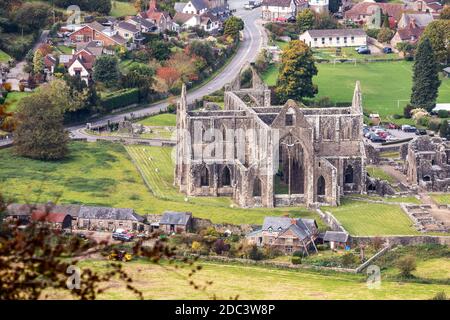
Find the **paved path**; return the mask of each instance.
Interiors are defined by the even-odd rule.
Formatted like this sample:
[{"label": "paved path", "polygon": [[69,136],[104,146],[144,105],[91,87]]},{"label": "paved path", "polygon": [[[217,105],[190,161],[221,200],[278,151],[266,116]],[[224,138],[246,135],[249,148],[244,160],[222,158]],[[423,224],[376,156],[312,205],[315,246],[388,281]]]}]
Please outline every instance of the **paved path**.
[{"label": "paved path", "polygon": [[[238,9],[235,15],[240,17],[245,21],[244,38],[236,54],[232,60],[224,69],[224,70],[214,77],[211,81],[204,85],[188,92],[188,102],[193,102],[196,100],[200,100],[203,96],[220,89],[232,80],[246,63],[253,62],[256,58],[263,44],[265,38],[265,33],[260,20],[261,13],[260,8],[249,11],[243,10],[243,5],[236,7],[237,1],[234,6]],[[124,117],[131,117],[131,113],[137,117],[158,113],[160,110],[164,110],[167,106],[169,102],[161,102],[143,108],[136,111],[120,113],[113,115],[108,115],[92,123],[93,125],[106,123],[110,121],[114,122],[123,120]],[[87,138],[79,129],[86,125],[80,125],[69,128],[74,138]]]}]

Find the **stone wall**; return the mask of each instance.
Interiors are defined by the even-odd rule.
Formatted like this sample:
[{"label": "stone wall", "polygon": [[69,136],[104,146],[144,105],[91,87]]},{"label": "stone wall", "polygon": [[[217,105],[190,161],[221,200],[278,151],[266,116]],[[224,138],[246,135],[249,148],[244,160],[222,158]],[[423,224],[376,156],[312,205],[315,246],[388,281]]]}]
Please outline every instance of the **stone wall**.
[{"label": "stone wall", "polygon": [[393,246],[398,245],[412,245],[429,244],[433,244],[450,245],[450,236],[429,236],[425,235],[411,236],[398,236],[392,235],[394,236],[350,236],[349,240],[351,241],[352,245],[358,245],[363,244],[368,245],[373,243],[374,239],[378,238],[386,244]]}]

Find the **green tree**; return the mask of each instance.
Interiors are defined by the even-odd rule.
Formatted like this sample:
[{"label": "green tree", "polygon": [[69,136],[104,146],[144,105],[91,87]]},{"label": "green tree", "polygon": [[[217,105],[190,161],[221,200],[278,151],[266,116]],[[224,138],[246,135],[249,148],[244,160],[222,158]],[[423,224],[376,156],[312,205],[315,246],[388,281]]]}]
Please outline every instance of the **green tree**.
[{"label": "green tree", "polygon": [[37,50],[34,52],[33,61],[33,69],[34,73],[39,74],[44,72],[44,57],[41,51],[42,50]]},{"label": "green tree", "polygon": [[14,145],[15,151],[18,155],[35,159],[44,160],[58,160],[64,158],[68,153],[68,148],[67,146],[69,139],[68,135],[63,126],[63,113],[59,106],[57,106],[53,100],[51,95],[43,89],[38,91],[33,94],[22,99],[19,104],[18,111],[14,116],[17,124],[16,130],[14,132]]},{"label": "green tree", "polygon": [[107,55],[102,55],[95,60],[94,67],[93,77],[94,81],[103,82],[107,87],[112,87],[116,85],[120,75],[118,67],[118,61],[115,56]]},{"label": "green tree", "polygon": [[422,36],[422,38],[429,38],[435,54],[437,61],[441,63],[447,63],[450,59],[450,45],[447,44],[450,38],[450,20],[435,20],[426,27]]},{"label": "green tree", "polygon": [[317,29],[337,29],[338,27],[338,21],[327,12],[323,12],[325,13],[315,14],[315,19],[314,28]]},{"label": "green tree", "polygon": [[305,97],[313,97],[318,92],[317,88],[312,81],[313,76],[317,75],[318,71],[315,65],[313,55],[311,49],[303,42],[299,40],[295,40],[290,42],[288,47],[282,53],[280,73],[277,81],[277,85],[275,91],[279,99],[283,102],[292,99],[300,101]]},{"label": "green tree", "polygon": [[425,108],[427,111],[431,111],[435,105],[439,87],[441,82],[438,75],[438,67],[430,40],[427,38],[423,38],[420,42],[417,49],[413,69],[413,82],[411,98],[411,104],[415,107]]},{"label": "green tree", "polygon": [[446,20],[450,19],[450,6],[445,6],[441,12],[440,15],[440,19]]},{"label": "green tree", "polygon": [[244,24],[243,20],[237,17],[233,16],[229,18],[224,22],[224,35],[232,37],[235,41],[239,41],[240,36],[239,38],[240,30],[241,32],[244,28]]},{"label": "green tree", "polygon": [[386,43],[390,41],[394,35],[392,31],[388,28],[382,27],[384,28],[381,28],[378,34],[377,39],[378,41],[382,43]]},{"label": "green tree", "polygon": [[401,275],[405,277],[411,277],[412,275],[412,271],[416,270],[417,265],[416,264],[416,260],[414,256],[405,256],[397,260],[397,266],[400,270]]},{"label": "green tree", "polygon": [[300,34],[308,30],[313,29],[314,25],[315,19],[314,13],[309,9],[306,9],[299,12],[296,19],[297,21],[297,26],[299,30]]},{"label": "green tree", "polygon": [[444,119],[443,119],[439,127],[439,133],[442,138],[446,138],[449,139],[450,137],[450,129],[448,120]]},{"label": "green tree", "polygon": [[41,3],[27,2],[22,4],[18,9],[14,11],[13,16],[13,22],[19,25],[23,32],[30,32],[35,31],[41,29],[47,25],[51,10],[50,6],[45,3]]}]

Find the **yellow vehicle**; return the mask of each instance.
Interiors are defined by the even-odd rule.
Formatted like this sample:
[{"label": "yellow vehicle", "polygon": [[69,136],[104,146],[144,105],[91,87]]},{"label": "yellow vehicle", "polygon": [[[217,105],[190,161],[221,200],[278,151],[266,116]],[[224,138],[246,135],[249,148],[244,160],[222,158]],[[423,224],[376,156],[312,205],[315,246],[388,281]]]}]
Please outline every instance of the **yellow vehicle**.
[{"label": "yellow vehicle", "polygon": [[117,261],[121,261],[126,262],[131,261],[133,257],[132,254],[129,253],[125,251],[121,250],[122,251],[115,251],[111,252],[108,256],[108,260]]}]

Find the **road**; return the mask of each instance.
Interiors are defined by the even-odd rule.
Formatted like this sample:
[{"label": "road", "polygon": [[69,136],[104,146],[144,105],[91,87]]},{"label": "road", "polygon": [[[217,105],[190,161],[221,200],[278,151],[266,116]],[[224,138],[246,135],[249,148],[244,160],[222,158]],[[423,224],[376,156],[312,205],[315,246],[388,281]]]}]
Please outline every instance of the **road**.
[{"label": "road", "polygon": [[[244,35],[244,39],[240,45],[238,51],[226,67],[210,81],[206,84],[202,86],[189,91],[188,94],[188,103],[200,100],[203,96],[220,89],[226,84],[230,82],[247,62],[253,62],[256,58],[263,44],[266,40],[266,35],[260,22],[261,13],[260,8],[249,11],[243,9],[243,5],[245,1],[236,0],[231,2],[231,7],[238,11],[234,15],[242,18],[245,24]],[[121,113],[113,115],[108,115],[92,123],[93,125],[106,123],[109,121],[113,122],[122,120],[126,117],[131,117],[131,112],[136,117],[157,113],[167,107],[168,102],[156,103],[135,111]],[[86,136],[80,129],[86,126],[80,125],[69,128],[74,138],[86,138]]]}]

